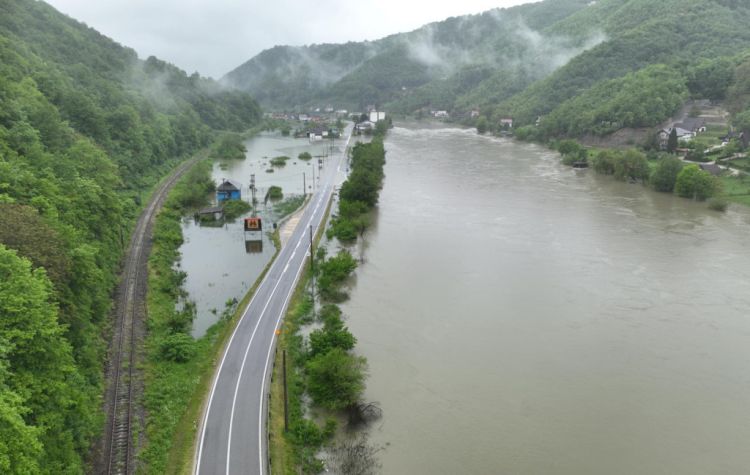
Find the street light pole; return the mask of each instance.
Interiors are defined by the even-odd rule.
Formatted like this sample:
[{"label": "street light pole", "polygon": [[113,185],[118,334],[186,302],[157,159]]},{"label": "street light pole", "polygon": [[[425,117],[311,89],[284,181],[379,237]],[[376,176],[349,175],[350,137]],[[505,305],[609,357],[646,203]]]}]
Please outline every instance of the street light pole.
[{"label": "street light pole", "polygon": [[311,281],[312,315],[314,321],[315,317],[315,284],[314,263],[315,255],[314,257],[313,238],[313,227],[311,224],[309,228],[310,246],[310,259]]}]

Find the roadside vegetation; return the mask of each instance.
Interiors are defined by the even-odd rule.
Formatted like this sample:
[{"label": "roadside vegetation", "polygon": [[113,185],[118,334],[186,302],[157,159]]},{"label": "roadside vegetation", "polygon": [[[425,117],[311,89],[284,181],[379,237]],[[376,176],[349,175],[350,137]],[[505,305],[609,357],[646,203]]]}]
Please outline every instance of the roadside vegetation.
[{"label": "roadside vegetation", "polygon": [[358,236],[362,236],[370,224],[371,220],[371,213],[377,204],[380,191],[384,177],[385,151],[383,140],[384,131],[377,134],[370,143],[358,143],[352,148],[351,159],[351,172],[347,180],[342,184],[339,194],[339,204],[338,213],[331,221],[331,225],[327,231],[327,237],[330,239],[334,237],[343,242],[348,243],[355,242]]},{"label": "roadside vegetation", "polygon": [[305,200],[305,195],[294,195],[279,202],[274,205],[273,209],[276,216],[286,216],[291,214],[301,207]]},{"label": "roadside vegetation", "polygon": [[[343,442],[333,442],[338,426],[344,420],[349,428],[380,417],[378,405],[363,401],[367,368],[367,360],[355,354],[356,338],[347,327],[339,303],[347,299],[346,285],[357,266],[356,260],[345,248],[329,257],[325,247],[321,247],[315,252],[313,270],[308,268],[301,279],[285,319],[278,345],[278,353],[286,352],[289,426],[284,428],[282,367],[277,353],[271,392],[271,411],[270,428],[272,473],[277,474],[319,473],[326,469],[344,473],[372,473],[379,465],[375,456],[380,449],[361,437]],[[385,156],[382,132],[370,144],[357,143],[352,149],[351,174],[341,187],[338,216],[331,220],[327,233],[329,239],[335,237],[344,243],[356,240],[360,228],[351,236],[340,231],[351,226],[366,226],[369,222],[369,215],[377,204],[379,191],[382,185]],[[318,457],[322,449],[327,453],[325,461]]]},{"label": "roadside vegetation", "polygon": [[[293,474],[300,473],[320,473],[325,467],[318,454],[324,446],[330,446],[340,420],[361,420],[361,407],[366,407],[362,400],[365,384],[367,364],[364,358],[354,354],[356,339],[346,327],[341,309],[332,302],[341,302],[347,295],[343,288],[356,267],[356,262],[346,250],[327,258],[323,247],[315,255],[315,271],[307,270],[297,289],[284,322],[278,349],[286,352],[289,429],[284,431],[283,396],[279,353],[276,362],[272,389],[270,430],[271,444],[271,464],[273,473]],[[320,300],[320,306],[316,311],[311,295],[313,276],[318,288],[317,296]],[[314,328],[305,338],[299,330],[311,324]],[[307,396],[312,404],[309,408],[305,402]]]}]

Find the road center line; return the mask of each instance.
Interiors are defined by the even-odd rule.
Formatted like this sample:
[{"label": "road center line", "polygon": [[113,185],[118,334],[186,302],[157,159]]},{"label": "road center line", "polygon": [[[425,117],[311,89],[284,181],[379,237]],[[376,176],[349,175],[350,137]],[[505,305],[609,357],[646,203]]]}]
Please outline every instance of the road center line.
[{"label": "road center line", "polygon": [[[240,370],[235,387],[232,403],[229,422],[226,465],[226,474],[229,475],[230,471],[230,460],[232,437],[232,431],[235,408],[239,387],[242,377],[248,354],[260,323],[276,291],[282,280],[280,276],[259,316],[246,348],[241,365]],[[284,270],[288,269],[289,263],[288,261]]]}]

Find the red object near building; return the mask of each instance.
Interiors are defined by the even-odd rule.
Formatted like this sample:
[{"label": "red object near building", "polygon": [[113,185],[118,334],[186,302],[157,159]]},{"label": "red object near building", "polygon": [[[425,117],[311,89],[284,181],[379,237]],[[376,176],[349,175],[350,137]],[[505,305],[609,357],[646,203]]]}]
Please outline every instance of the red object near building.
[{"label": "red object near building", "polygon": [[245,218],[244,223],[244,231],[262,231],[262,225],[261,218],[257,217],[248,217],[250,218]]}]

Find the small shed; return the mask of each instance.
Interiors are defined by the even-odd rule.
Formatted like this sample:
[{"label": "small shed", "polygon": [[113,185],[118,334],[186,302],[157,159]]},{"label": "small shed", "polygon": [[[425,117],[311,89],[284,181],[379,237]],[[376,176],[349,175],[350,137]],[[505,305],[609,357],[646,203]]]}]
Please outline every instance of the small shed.
[{"label": "small shed", "polygon": [[197,220],[203,220],[207,219],[219,220],[224,217],[224,211],[222,207],[218,206],[213,206],[204,208],[198,211],[195,216]]},{"label": "small shed", "polygon": [[217,187],[216,197],[217,195],[217,201],[220,202],[231,200],[241,200],[241,185],[238,183],[231,180],[225,180]]}]

